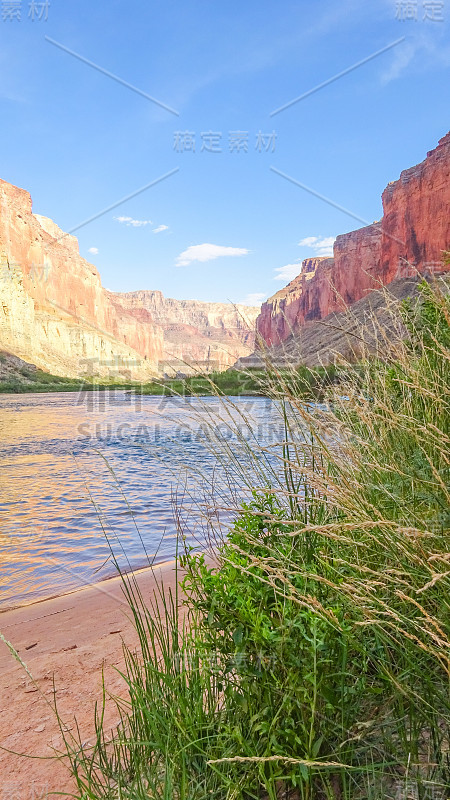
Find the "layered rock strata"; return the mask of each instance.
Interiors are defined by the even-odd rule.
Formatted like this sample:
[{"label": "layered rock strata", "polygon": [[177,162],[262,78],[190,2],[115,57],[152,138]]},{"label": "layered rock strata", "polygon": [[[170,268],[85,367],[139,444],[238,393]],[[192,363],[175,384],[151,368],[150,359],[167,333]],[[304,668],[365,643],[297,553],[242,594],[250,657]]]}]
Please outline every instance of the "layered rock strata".
[{"label": "layered rock strata", "polygon": [[399,180],[389,184],[382,195],[383,217],[381,221],[335,238],[334,258],[308,259],[303,262],[300,274],[264,304],[256,324],[258,334],[267,346],[276,346],[314,320],[324,319],[328,314],[342,311],[364,297],[370,292],[400,278],[443,271],[442,253],[450,248],[450,133],[440,140],[438,147],[428,153],[426,159],[416,166],[401,173]]},{"label": "layered rock strata", "polygon": [[63,232],[51,219],[33,213],[30,193],[0,180],[0,348],[57,375],[76,376],[88,375],[122,379],[147,379],[164,371],[189,371],[186,362],[195,368],[223,369],[254,349],[254,325],[259,308],[165,299],[160,292],[138,292],[127,294],[115,294],[104,289],[97,268],[80,256],[77,238]]},{"label": "layered rock strata", "polygon": [[178,300],[167,298],[159,291],[141,291],[110,295],[132,314],[150,313],[155,322],[162,327],[164,338],[164,351],[160,367],[162,373],[169,375],[179,372],[187,373],[199,370],[223,370],[234,364],[237,359],[251,353],[255,345],[255,322],[260,310],[258,307],[227,303],[209,303],[193,300]]},{"label": "layered rock strata", "polygon": [[50,219],[32,213],[31,194],[4,181],[0,181],[0,347],[55,374],[74,376],[86,374],[144,378],[156,374],[163,347],[163,334],[148,312],[145,319],[139,319],[116,305],[102,286],[100,276],[96,268],[79,255],[77,238],[66,234]]}]

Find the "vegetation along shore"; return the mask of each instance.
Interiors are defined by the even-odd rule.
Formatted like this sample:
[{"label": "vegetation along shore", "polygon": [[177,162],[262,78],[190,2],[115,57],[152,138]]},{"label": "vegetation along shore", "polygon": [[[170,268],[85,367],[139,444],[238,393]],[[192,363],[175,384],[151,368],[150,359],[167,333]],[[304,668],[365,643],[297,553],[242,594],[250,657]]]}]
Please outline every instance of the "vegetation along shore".
[{"label": "vegetation along shore", "polygon": [[[153,596],[143,592],[133,576],[123,576],[123,587],[138,641],[124,648],[124,690],[108,701],[108,715],[97,708],[94,739],[87,741],[61,723],[60,732],[79,798],[106,799],[190,798],[288,798],[303,800],[418,797],[447,799],[450,782],[450,701],[449,694],[450,602],[449,538],[450,304],[442,279],[431,285],[422,283],[420,300],[397,307],[408,336],[381,340],[379,351],[362,357],[354,371],[348,364],[345,385],[327,387],[328,404],[306,406],[294,380],[268,364],[260,388],[277,402],[287,436],[277,447],[250,450],[248,442],[221,441],[213,428],[210,435],[218,465],[226,470],[232,486],[238,476],[247,496],[229,494],[227,508],[232,527],[219,524],[224,497],[208,513],[209,537],[215,560],[183,546],[184,530],[180,521],[180,565],[184,575],[167,590],[159,585]],[[116,707],[117,726],[111,729],[111,701]]]}]

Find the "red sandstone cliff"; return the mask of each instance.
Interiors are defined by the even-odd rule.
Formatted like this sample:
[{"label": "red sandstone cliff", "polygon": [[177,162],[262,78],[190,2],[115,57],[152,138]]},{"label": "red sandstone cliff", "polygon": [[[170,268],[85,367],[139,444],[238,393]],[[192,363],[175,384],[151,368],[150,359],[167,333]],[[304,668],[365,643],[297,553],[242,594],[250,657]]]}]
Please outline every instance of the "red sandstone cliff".
[{"label": "red sandstone cliff", "polygon": [[66,234],[51,220],[32,213],[31,194],[4,181],[0,181],[0,347],[57,374],[78,375],[85,373],[142,377],[155,374],[162,354],[162,331],[153,321],[150,313],[139,319],[116,306],[102,286],[99,274],[95,267],[80,256],[76,238]]},{"label": "red sandstone cliff", "polygon": [[97,269],[80,256],[76,238],[63,232],[51,219],[33,214],[31,196],[26,192],[0,179],[0,348],[55,374],[77,376],[85,374],[146,379],[164,370],[169,371],[187,370],[183,362],[190,362],[197,369],[224,369],[254,349],[254,325],[259,309],[242,306],[166,299],[160,292],[143,291],[126,294],[115,294],[104,289]]},{"label": "red sandstone cliff", "polygon": [[[32,213],[31,197],[28,192],[0,180],[0,347],[55,374],[76,375],[87,373],[148,377],[162,367],[167,371],[183,369],[182,362],[194,362],[197,368],[225,368],[252,350],[255,309],[166,299],[158,292],[111,293],[104,290],[97,269],[79,255],[77,239],[62,232],[52,220]],[[334,258],[304,260],[301,274],[263,305],[257,324],[258,334],[270,345],[279,344],[305,325],[351,305],[379,286],[416,272],[429,272],[440,268],[442,250],[450,248],[450,134],[447,134],[421,164],[401,173],[399,180],[388,185],[383,194],[384,215],[381,222],[337,237],[334,247]]]},{"label": "red sandstone cliff", "polygon": [[382,196],[384,216],[383,221],[383,241],[380,261],[382,276],[387,281],[412,272],[407,262],[421,270],[440,266],[442,258],[442,249],[450,249],[450,132],[440,140],[438,147],[428,153],[426,159],[418,165],[402,172],[398,180],[389,184],[384,191]]},{"label": "red sandstone cliff", "polygon": [[303,262],[301,274],[265,303],[257,320],[257,332],[268,346],[277,345],[311,321],[321,319],[333,312],[339,312],[364,297],[369,292],[398,278],[421,272],[432,272],[442,269],[442,251],[450,249],[450,133],[440,140],[437,148],[430,152],[422,163],[401,173],[399,180],[389,184],[382,196],[384,216],[380,222],[337,237],[334,246],[334,258],[307,259]]}]

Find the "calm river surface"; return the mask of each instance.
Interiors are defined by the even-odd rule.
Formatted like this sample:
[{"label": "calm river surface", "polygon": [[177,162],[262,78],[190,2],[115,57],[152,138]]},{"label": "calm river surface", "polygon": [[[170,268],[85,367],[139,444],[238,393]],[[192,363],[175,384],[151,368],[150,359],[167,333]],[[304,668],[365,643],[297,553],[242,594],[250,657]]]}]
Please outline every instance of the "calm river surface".
[{"label": "calm river surface", "polygon": [[[157,562],[175,556],[177,532],[174,516],[174,493],[180,494],[185,483],[185,469],[204,469],[212,474],[214,460],[198,432],[202,417],[224,425],[228,415],[216,398],[190,399],[135,398],[123,391],[108,393],[87,393],[82,396],[73,393],[0,395],[0,610],[70,590],[115,574],[106,537],[112,541],[115,553],[124,550],[133,569],[146,565],[145,549]],[[272,437],[279,422],[275,407],[267,398],[235,398],[236,407],[249,419],[249,433],[261,440]],[[201,535],[190,526],[189,540],[198,545]]]}]

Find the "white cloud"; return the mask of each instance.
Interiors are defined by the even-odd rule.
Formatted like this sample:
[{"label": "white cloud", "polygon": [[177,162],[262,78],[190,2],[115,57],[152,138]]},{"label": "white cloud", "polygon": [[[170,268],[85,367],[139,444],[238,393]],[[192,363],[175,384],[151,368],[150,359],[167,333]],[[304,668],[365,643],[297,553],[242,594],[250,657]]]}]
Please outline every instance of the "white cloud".
[{"label": "white cloud", "polygon": [[[444,26],[438,25],[435,29],[432,24],[428,25],[429,20],[422,20],[423,24],[415,32],[414,40],[404,41],[392,54],[389,64],[381,74],[381,83],[386,84],[402,76],[405,72],[410,75],[419,74],[438,68],[447,68],[450,64],[450,48],[445,37]],[[436,34],[440,34],[442,29],[442,37],[437,38]],[[442,8],[440,12],[436,10],[437,14],[442,14]]]},{"label": "white cloud", "polygon": [[140,220],[127,216],[121,216],[117,217],[114,217],[114,219],[123,224],[134,227],[141,227],[154,224],[151,220]]},{"label": "white cloud", "polygon": [[249,306],[259,306],[262,302],[266,300],[268,296],[267,293],[261,293],[257,292],[255,293],[251,293],[246,296],[243,301],[243,304]]},{"label": "white cloud", "polygon": [[96,255],[99,253],[99,249],[96,247],[91,247],[87,249],[90,254]]},{"label": "white cloud", "polygon": [[301,246],[311,247],[318,241],[317,237],[311,236],[312,237],[307,237],[301,240],[298,244]]},{"label": "white cloud", "polygon": [[301,270],[301,261],[294,263],[285,265],[281,267],[275,268],[275,273],[277,273],[274,278],[274,280],[281,280],[284,282],[288,282],[300,274]]},{"label": "white cloud", "polygon": [[208,262],[224,256],[240,256],[248,254],[249,250],[244,248],[228,247],[206,243],[198,245],[190,246],[177,257],[176,266],[187,266],[194,262]]},{"label": "white cloud", "polygon": [[308,236],[299,241],[299,246],[306,247],[314,250],[316,256],[325,257],[333,256],[333,245],[336,237],[331,236],[322,238],[313,236]]},{"label": "white cloud", "polygon": [[153,233],[157,234],[163,231],[168,230],[169,226],[162,224],[153,229]]},{"label": "white cloud", "polygon": [[412,61],[415,55],[417,47],[416,43],[409,42],[405,42],[401,48],[398,48],[394,54],[389,67],[385,69],[381,76],[381,82],[384,84],[388,83],[398,78],[403,71],[407,68]]},{"label": "white cloud", "polygon": [[[333,245],[336,237],[325,237],[309,236],[299,240],[298,245],[314,251],[314,256],[321,257],[329,257],[333,255]],[[277,268],[273,271],[275,272],[274,280],[279,280],[286,283],[292,280],[301,273],[303,258],[296,261]]]}]

